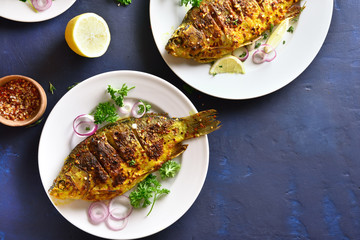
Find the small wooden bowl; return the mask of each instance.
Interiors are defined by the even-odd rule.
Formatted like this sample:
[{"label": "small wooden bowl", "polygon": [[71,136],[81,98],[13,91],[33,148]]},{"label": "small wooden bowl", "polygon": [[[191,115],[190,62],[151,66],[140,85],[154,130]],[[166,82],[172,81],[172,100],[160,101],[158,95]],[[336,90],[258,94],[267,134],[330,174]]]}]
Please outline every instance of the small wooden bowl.
[{"label": "small wooden bowl", "polygon": [[0,86],[1,86],[12,80],[18,79],[22,79],[30,82],[35,86],[39,93],[40,97],[40,105],[37,110],[36,113],[31,116],[31,117],[24,120],[10,120],[5,118],[0,115],[0,123],[1,123],[8,126],[17,127],[29,125],[35,122],[44,114],[47,104],[47,98],[46,94],[44,90],[40,84],[34,80],[28,77],[20,75],[10,75],[4,77],[0,79]]}]

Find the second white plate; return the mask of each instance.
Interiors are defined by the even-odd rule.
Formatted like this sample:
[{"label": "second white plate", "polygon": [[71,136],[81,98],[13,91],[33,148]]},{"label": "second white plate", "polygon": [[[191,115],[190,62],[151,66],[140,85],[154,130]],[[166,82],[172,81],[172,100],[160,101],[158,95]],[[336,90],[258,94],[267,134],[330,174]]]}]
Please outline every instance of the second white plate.
[{"label": "second white plate", "polygon": [[51,7],[45,11],[39,12],[35,12],[32,8],[29,3],[25,3],[21,1],[17,0],[0,0],[0,17],[15,21],[24,22],[38,22],[48,20],[57,16],[64,12],[74,4],[76,0],[54,0]]},{"label": "second white plate", "polygon": [[287,36],[285,45],[278,47],[278,57],[272,62],[259,65],[252,64],[251,61],[247,61],[245,65],[246,74],[220,74],[213,76],[209,74],[210,64],[199,64],[194,61],[173,57],[166,52],[165,46],[174,31],[182,21],[188,8],[180,7],[180,0],[150,0],[150,17],[152,30],[155,41],[161,55],[167,64],[179,78],[198,90],[213,96],[226,99],[247,99],[262,96],[273,92],[283,87],[292,81],[304,71],[313,60],[319,51],[326,37],[331,22],[333,7],[333,0],[311,1],[306,1],[306,8],[302,13],[293,34]]}]

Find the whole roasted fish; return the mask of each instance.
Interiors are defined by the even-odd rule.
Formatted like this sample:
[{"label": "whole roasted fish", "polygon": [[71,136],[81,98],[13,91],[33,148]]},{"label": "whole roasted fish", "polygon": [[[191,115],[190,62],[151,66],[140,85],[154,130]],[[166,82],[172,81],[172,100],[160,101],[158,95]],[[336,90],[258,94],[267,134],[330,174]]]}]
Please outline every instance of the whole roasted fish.
[{"label": "whole roasted fish", "polygon": [[180,26],[174,31],[165,48],[169,54],[178,57],[193,59],[199,62],[211,62],[225,55],[242,46],[248,45],[259,37],[273,26],[277,25],[285,19],[298,15],[301,11],[300,0],[202,0],[200,6],[191,8],[187,13]]},{"label": "whole roasted fish", "polygon": [[216,118],[216,110],[207,110],[187,117],[179,118],[171,118],[165,114],[147,114],[140,118],[127,118],[108,125],[100,129],[93,135],[85,139],[74,148],[66,159],[64,165],[49,191],[51,196],[61,199],[81,199],[93,201],[109,199],[122,194],[129,190],[144,179],[151,173],[159,169],[163,163],[178,156],[186,150],[187,146],[181,143],[184,140],[201,136],[209,133],[219,128],[220,123]]}]

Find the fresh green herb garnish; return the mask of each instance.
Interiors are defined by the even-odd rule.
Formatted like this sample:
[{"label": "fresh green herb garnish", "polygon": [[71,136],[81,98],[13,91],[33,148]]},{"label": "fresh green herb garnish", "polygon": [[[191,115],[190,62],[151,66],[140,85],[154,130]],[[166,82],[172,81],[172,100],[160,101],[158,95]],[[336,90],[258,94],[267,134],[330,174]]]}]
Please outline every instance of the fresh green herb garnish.
[{"label": "fresh green herb garnish", "polygon": [[263,39],[266,40],[268,38],[268,34],[266,33],[263,34]]},{"label": "fresh green herb garnish", "polygon": [[[151,208],[147,215],[148,216],[151,212],[155,203],[162,195],[167,194],[171,191],[165,188],[161,188],[161,184],[160,183],[157,179],[155,175],[151,174],[149,175],[148,175],[146,179],[139,183],[136,189],[130,193],[129,198],[130,198],[130,202],[133,207],[138,208],[142,207],[142,208],[146,207],[152,203]],[[153,198],[152,202],[151,202],[150,198]]]},{"label": "fresh green herb garnish", "polygon": [[67,86],[67,90],[69,90],[76,86],[78,83],[78,82],[74,84],[68,87]]},{"label": "fresh green herb garnish", "polygon": [[126,6],[132,3],[132,0],[117,0],[117,2],[121,5],[125,5]]},{"label": "fresh green herb garnish", "polygon": [[119,117],[115,106],[109,102],[104,102],[106,103],[99,103],[99,105],[98,105],[93,113],[95,122],[96,124],[100,124],[104,122],[115,122]]},{"label": "fresh green herb garnish", "polygon": [[188,6],[186,5],[190,4],[194,7],[199,7],[199,6],[202,1],[203,0],[181,0],[181,1],[180,5],[183,6]]},{"label": "fresh green herb garnish", "polygon": [[122,89],[116,89],[109,85],[108,86],[107,90],[111,97],[119,107],[123,107],[123,104],[124,96],[125,98],[130,90],[136,88],[134,87],[129,88],[126,84],[123,84],[121,88]]},{"label": "fresh green herb garnish", "polygon": [[181,166],[180,164],[172,160],[171,160],[164,163],[159,170],[160,175],[162,179],[169,178],[173,178],[177,173],[180,170]]},{"label": "fresh green herb garnish", "polygon": [[284,40],[283,43],[284,44],[287,42]]},{"label": "fresh green herb garnish", "polygon": [[275,25],[271,23],[270,26],[270,34],[273,30],[274,26]]},{"label": "fresh green herb garnish", "polygon": [[257,42],[255,45],[255,49],[256,48],[260,47],[262,43],[261,42]]},{"label": "fresh green herb garnish", "polygon": [[34,127],[35,126],[41,123],[43,119],[44,118],[42,118],[38,120],[34,123],[30,125],[26,126],[26,128]]},{"label": "fresh green herb garnish", "polygon": [[54,94],[54,92],[56,89],[52,83],[50,81],[49,84],[49,92],[50,90],[51,94]]},{"label": "fresh green herb garnish", "polygon": [[28,0],[21,0],[19,1],[25,2]]},{"label": "fresh green herb garnish", "polygon": [[[146,102],[142,100],[138,100],[144,104],[144,105],[139,105],[139,108],[138,113],[141,114],[145,111],[146,112],[148,112],[151,108],[152,106],[148,103],[146,103]],[[145,105],[145,107],[143,106]]]},{"label": "fresh green herb garnish", "polygon": [[242,58],[246,56],[247,54],[248,53],[244,52],[240,55],[238,56],[241,58]]},{"label": "fresh green herb garnish", "polygon": [[136,162],[133,158],[133,160],[129,161],[129,166],[133,166],[137,163]]},{"label": "fresh green herb garnish", "polygon": [[287,31],[288,32],[293,33],[294,31],[294,27],[292,26],[290,26]]}]

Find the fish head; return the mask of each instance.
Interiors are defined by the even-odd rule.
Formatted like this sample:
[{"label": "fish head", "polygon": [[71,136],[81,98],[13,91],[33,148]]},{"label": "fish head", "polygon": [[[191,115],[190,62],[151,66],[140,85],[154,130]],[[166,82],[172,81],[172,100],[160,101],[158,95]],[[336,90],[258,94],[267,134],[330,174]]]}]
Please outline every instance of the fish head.
[{"label": "fish head", "polygon": [[169,40],[165,48],[169,54],[177,57],[188,58],[194,58],[202,51],[204,43],[203,35],[196,29],[195,29],[193,25],[187,24],[183,24],[177,29]]},{"label": "fish head", "polygon": [[71,166],[68,168],[64,168],[63,170],[54,181],[53,184],[49,190],[49,194],[54,197],[60,199],[81,199],[85,195],[89,188],[89,177],[87,172],[83,171],[75,166]]}]

